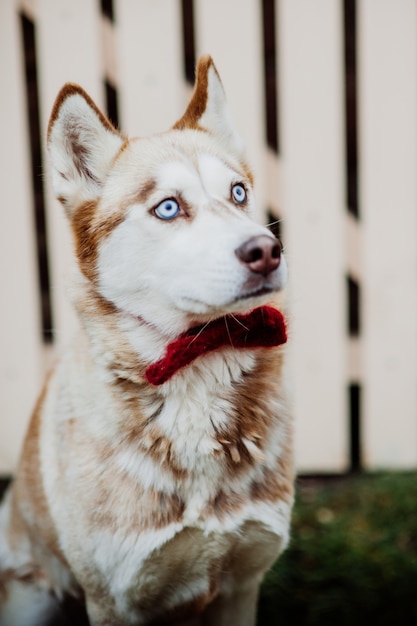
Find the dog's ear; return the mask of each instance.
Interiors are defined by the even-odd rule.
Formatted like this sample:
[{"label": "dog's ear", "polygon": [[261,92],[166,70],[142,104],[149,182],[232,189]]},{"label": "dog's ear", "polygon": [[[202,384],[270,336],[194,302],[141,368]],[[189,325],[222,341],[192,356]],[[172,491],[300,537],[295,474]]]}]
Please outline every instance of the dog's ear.
[{"label": "dog's ear", "polygon": [[227,149],[235,153],[238,158],[244,157],[244,143],[235,128],[227,104],[225,94],[221,80],[211,57],[207,55],[200,58],[197,66],[194,90],[186,111],[180,120],[174,125],[174,129],[198,129],[207,131],[220,140]]},{"label": "dog's ear", "polygon": [[69,212],[83,202],[96,199],[100,194],[101,188],[114,158],[124,142],[124,138],[111,124],[80,86],[68,83],[59,92],[52,111],[48,129],[48,146],[51,164],[53,189],[57,197]]}]

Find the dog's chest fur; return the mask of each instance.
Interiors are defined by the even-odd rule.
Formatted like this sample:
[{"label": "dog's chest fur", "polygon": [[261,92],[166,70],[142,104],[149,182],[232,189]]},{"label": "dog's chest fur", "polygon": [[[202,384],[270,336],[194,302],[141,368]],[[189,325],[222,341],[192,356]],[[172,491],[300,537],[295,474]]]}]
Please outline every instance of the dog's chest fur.
[{"label": "dog's chest fur", "polygon": [[[110,386],[98,369],[91,366],[83,340],[50,380],[48,396],[43,409],[40,448],[49,507],[56,525],[61,528],[61,544],[66,554],[76,555],[70,566],[83,586],[98,579],[117,604],[119,614],[128,615],[132,606],[137,619],[137,604],[158,600],[167,610],[194,600],[207,604],[220,585],[224,585],[236,562],[243,579],[246,566],[256,574],[264,570],[287,541],[292,491],[289,434],[286,429],[287,416],[277,393],[267,395],[271,377],[278,374],[281,361],[269,355],[227,350],[209,355],[190,367],[187,373],[138,400],[134,383],[119,379]],[[64,466],[72,468],[63,485],[62,478]],[[246,397],[244,409],[238,404],[247,393],[253,398]],[[272,417],[265,420],[265,409]],[[59,483],[54,481],[54,476],[61,476]]]}]

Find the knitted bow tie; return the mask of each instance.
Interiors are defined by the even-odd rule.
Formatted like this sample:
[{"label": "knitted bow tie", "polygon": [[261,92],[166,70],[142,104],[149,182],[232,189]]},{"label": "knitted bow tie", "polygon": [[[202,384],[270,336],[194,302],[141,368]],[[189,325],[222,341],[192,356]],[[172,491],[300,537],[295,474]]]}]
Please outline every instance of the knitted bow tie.
[{"label": "knitted bow tie", "polygon": [[148,382],[154,385],[160,385],[167,381],[179,370],[192,362],[201,355],[226,346],[238,348],[274,347],[285,343],[287,339],[285,320],[281,312],[271,306],[261,306],[246,314],[224,316],[206,324],[194,327],[182,334],[166,347],[165,355],[161,359],[147,367],[145,371],[145,376]]}]

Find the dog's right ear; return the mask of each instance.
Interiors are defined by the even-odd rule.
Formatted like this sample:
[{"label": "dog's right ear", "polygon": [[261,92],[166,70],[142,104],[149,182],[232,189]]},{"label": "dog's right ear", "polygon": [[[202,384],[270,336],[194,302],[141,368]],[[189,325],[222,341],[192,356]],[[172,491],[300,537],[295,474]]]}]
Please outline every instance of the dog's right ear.
[{"label": "dog's right ear", "polygon": [[173,129],[197,129],[205,131],[215,136],[229,151],[234,152],[239,159],[245,160],[245,153],[244,144],[239,134],[236,130],[227,105],[226,98],[222,83],[213,61],[208,54],[199,59],[196,70],[196,77],[193,94],[186,110],[181,119],[176,122]]},{"label": "dog's right ear", "polygon": [[58,199],[62,202],[69,213],[83,202],[96,199],[100,194],[101,189],[112,162],[124,142],[124,137],[117,131],[80,86],[68,83],[59,92],[52,111],[48,129],[48,146],[51,164],[53,189]]}]

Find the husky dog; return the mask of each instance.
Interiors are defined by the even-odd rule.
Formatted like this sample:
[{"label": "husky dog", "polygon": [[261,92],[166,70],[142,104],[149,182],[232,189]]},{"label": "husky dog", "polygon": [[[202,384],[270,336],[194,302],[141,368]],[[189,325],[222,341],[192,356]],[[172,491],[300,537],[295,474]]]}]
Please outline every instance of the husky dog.
[{"label": "husky dog", "polygon": [[70,294],[81,323],[75,337],[48,378],[30,421],[17,474],[0,510],[0,626],[37,626],[50,623],[66,596],[81,598],[92,626],[193,623],[217,626],[252,626],[256,621],[257,595],[263,575],[287,544],[293,495],[292,422],[286,393],[284,364],[286,333],[281,291],[287,280],[286,262],[277,239],[254,219],[253,176],[229,114],[222,85],[212,59],[206,55],[198,63],[194,92],[183,117],[169,131],[151,137],[129,139],[118,132],[79,86],[67,83],[59,93],[49,122],[48,143],[54,190],[67,215],[74,241],[75,265]]}]

